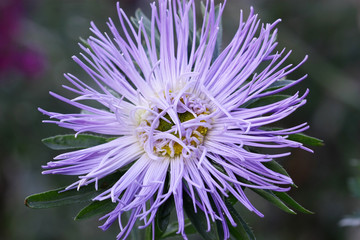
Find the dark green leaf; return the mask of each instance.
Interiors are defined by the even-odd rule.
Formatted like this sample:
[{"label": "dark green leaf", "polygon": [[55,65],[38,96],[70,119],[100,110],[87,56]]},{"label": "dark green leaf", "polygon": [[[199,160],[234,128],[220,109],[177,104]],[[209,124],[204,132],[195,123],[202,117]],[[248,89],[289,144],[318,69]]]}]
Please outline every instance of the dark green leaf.
[{"label": "dark green leaf", "polygon": [[205,16],[206,8],[206,7],[203,1],[201,1],[200,4],[201,9],[201,13],[203,17]]},{"label": "dark green leaf", "polygon": [[[222,221],[218,220],[215,221],[217,228],[218,238],[219,240],[224,239],[224,231]],[[217,214],[219,214],[218,210],[217,212],[216,210]],[[212,204],[213,207],[216,205]]]},{"label": "dark green leaf", "polygon": [[264,92],[268,91],[272,91],[286,86],[295,82],[294,80],[280,79],[282,80],[279,80],[270,85]]},{"label": "dark green leaf", "polygon": [[145,231],[145,239],[143,240],[154,240],[152,236],[153,236],[152,231],[152,226],[151,228],[150,226],[146,228]]},{"label": "dark green leaf", "polygon": [[[219,56],[221,52],[222,40],[223,31],[222,20],[220,19],[219,27],[217,36],[215,48],[214,47],[213,60],[214,60]],[[215,17],[217,18],[219,14],[220,7],[218,4],[215,8]]]},{"label": "dark green leaf", "polygon": [[[297,134],[293,134],[289,135],[287,139],[301,143],[305,144],[303,145],[316,146],[322,146],[324,145],[322,140],[314,137],[312,137],[302,133],[295,133]],[[261,127],[260,129],[272,131],[282,130],[284,128],[274,127]]]},{"label": "dark green leaf", "polygon": [[[142,21],[148,37],[150,37],[152,32],[151,29],[151,20],[143,13],[141,9],[137,9],[135,13],[136,20],[139,21],[143,20]],[[139,24],[137,21],[137,25],[139,25]]]},{"label": "dark green leaf", "polygon": [[184,230],[187,235],[196,234],[197,232],[197,231],[189,219],[185,219],[185,221]]},{"label": "dark green leaf", "polygon": [[295,212],[291,209],[276,196],[270,191],[268,190],[263,190],[261,189],[249,188],[253,191],[279,208],[284,211],[291,214],[296,214],[296,212]]},{"label": "dark green leaf", "polygon": [[230,202],[226,199],[225,198],[225,203],[229,211],[237,224],[237,226],[235,227],[230,224],[230,222],[228,222],[228,225],[230,233],[235,239],[248,240],[254,240],[256,239],[251,229],[246,222],[242,219],[240,215],[235,209]]},{"label": "dark green leaf", "polygon": [[67,191],[61,192],[66,188],[61,188],[41,193],[36,194],[29,196],[25,199],[25,205],[31,208],[48,208],[79,203],[84,202],[90,202],[92,198],[98,195],[103,191],[111,186],[122,176],[123,172],[117,172],[108,176],[103,179],[99,180],[98,187],[98,191],[95,190],[95,184],[93,183],[86,186],[82,186],[79,190],[73,189]]},{"label": "dark green leaf", "polygon": [[312,214],[314,213],[308,210],[302,206],[286,193],[284,192],[279,192],[273,191],[274,194],[281,200],[289,206],[293,208],[293,209],[306,214]]},{"label": "dark green leaf", "polygon": [[254,108],[263,106],[275,103],[281,101],[290,97],[292,96],[286,95],[270,95],[272,96],[261,97],[263,98],[258,98],[248,102],[248,103],[243,104],[242,107],[250,108]]},{"label": "dark green leaf", "polygon": [[[177,235],[176,233],[178,230],[178,223],[176,222],[177,223],[172,223],[168,225],[168,227],[166,231],[162,236],[162,240],[163,239],[170,237],[173,237]],[[194,234],[197,232],[196,230],[189,219],[185,219],[184,229],[186,234],[189,235]]]},{"label": "dark green leaf", "polygon": [[[238,239],[245,240],[256,239],[254,238],[249,238],[249,236],[243,226],[244,225],[239,224],[235,227],[230,224],[230,222],[227,222],[230,234],[233,238],[237,240]],[[248,226],[247,226],[250,231],[251,231],[250,227]],[[244,224],[246,224],[247,225],[245,221]]]},{"label": "dark green leaf", "polygon": [[276,171],[274,172],[280,173],[286,176],[290,176],[289,175],[285,169],[275,160],[271,160],[273,161],[263,162],[263,165],[271,170]]},{"label": "dark green leaf", "polygon": [[78,190],[80,191],[75,190],[75,189],[63,192],[64,188],[61,188],[41,193],[32,195],[25,199],[25,205],[31,208],[48,208],[61,206],[84,202],[89,201],[93,198],[99,194],[95,189],[85,188],[85,187]]},{"label": "dark green leaf", "polygon": [[155,238],[158,239],[163,235],[167,228],[170,220],[171,211],[172,211],[175,205],[174,206],[174,202],[173,197],[170,197],[165,203],[160,206],[157,212],[155,219]]},{"label": "dark green leaf", "polygon": [[194,20],[193,11],[190,7],[189,12],[189,31],[188,48],[188,52],[189,56],[191,54],[191,50],[194,42],[195,40],[195,46],[198,46],[200,41],[200,30],[197,30],[197,32],[195,28],[196,33],[194,38],[194,30],[193,26]]},{"label": "dark green leaf", "polygon": [[[219,27],[217,35],[216,43],[213,54],[212,59],[213,60],[214,60],[218,57],[221,52],[222,38],[223,33],[222,20],[220,19]],[[206,18],[206,24],[208,24],[209,15],[206,8],[205,4],[201,1],[200,5],[201,9],[202,16],[205,17],[205,13],[207,15]],[[220,5],[216,5],[218,6],[215,6],[215,21],[219,14],[220,6]]]},{"label": "dark green leaf", "polygon": [[102,201],[95,201],[90,204],[82,209],[80,211],[76,216],[74,219],[75,220],[81,220],[93,217],[94,216],[106,213],[111,211],[116,207],[116,203],[114,203],[109,199]]},{"label": "dark green leaf", "polygon": [[305,144],[305,145],[314,146],[323,146],[324,144],[322,140],[314,137],[309,136],[305,134],[299,133],[295,134],[293,134],[288,136],[288,139],[294,141]]},{"label": "dark green leaf", "polygon": [[86,48],[91,49],[91,47],[87,41],[88,40],[86,40],[81,37],[79,38],[81,42]]},{"label": "dark green leaf", "polygon": [[197,207],[197,212],[194,211],[192,200],[186,193],[185,194],[184,192],[183,197],[184,204],[183,204],[185,212],[195,228],[202,237],[207,240],[219,240],[219,236],[218,236],[216,224],[213,222],[211,222],[211,230],[207,232],[208,227],[207,225],[207,221],[204,213],[198,208]]},{"label": "dark green leaf", "polygon": [[225,199],[228,200],[226,201],[233,205],[235,205],[238,201],[238,200],[233,194],[229,193],[229,197]]},{"label": "dark green leaf", "polygon": [[75,137],[75,135],[71,134],[67,135],[59,135],[43,139],[42,142],[48,147],[55,150],[75,149],[79,149],[86,148],[94,146],[105,143],[109,141],[109,139],[102,137],[93,135],[85,134],[80,134]]},{"label": "dark green leaf", "polygon": [[[136,29],[139,29],[139,22],[142,18],[142,22],[148,38],[149,38],[149,41],[151,41],[151,35],[152,31],[151,24],[151,20],[143,13],[141,9],[137,9],[135,13],[135,17],[131,17],[131,20]],[[155,29],[155,43],[158,48],[160,44],[160,37],[159,33],[157,29]]]}]

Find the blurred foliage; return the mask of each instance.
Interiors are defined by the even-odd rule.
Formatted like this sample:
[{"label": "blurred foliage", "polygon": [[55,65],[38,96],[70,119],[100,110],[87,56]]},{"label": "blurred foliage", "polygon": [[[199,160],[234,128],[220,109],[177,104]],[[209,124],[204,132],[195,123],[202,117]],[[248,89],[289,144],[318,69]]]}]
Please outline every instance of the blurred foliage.
[{"label": "blurred foliage", "polygon": [[[353,159],[350,161],[351,171],[350,176],[348,179],[347,185],[351,194],[350,198],[352,198],[359,203],[360,203],[360,160],[358,159]],[[354,227],[359,228],[360,226],[360,206],[358,205],[352,212],[351,214],[347,214],[344,218],[339,221],[339,225],[343,227]]]},{"label": "blurred foliage", "polygon": [[[314,215],[287,215],[258,197],[253,196],[254,205],[266,215],[263,220],[241,208],[241,213],[248,219],[259,240],[344,240],[360,240],[360,228],[342,228],[338,226],[339,220],[359,209],[360,200],[354,197],[347,186],[349,177],[358,176],[360,169],[349,163],[360,158],[360,27],[360,5],[358,0],[321,0],[317,1],[273,0],[229,0],[223,20],[224,30],[224,44],[230,40],[236,29],[241,8],[247,13],[252,4],[264,22],[272,22],[279,18],[283,20],[279,25],[279,46],[294,50],[288,62],[297,63],[308,53],[310,59],[297,72],[298,76],[308,73],[309,77],[299,85],[301,91],[310,88],[308,103],[294,115],[282,123],[286,126],[308,121],[311,127],[307,134],[324,139],[325,147],[315,148],[315,155],[296,149],[292,155],[284,160],[283,164],[299,188],[289,193],[307,208],[314,211]],[[105,32],[107,16],[116,19],[115,0],[89,0],[67,1],[43,0],[0,0],[0,37],[4,39],[9,36],[10,42],[0,42],[0,49],[6,49],[7,54],[0,54],[0,62],[13,63],[0,70],[0,138],[1,146],[0,173],[0,239],[37,239],[115,239],[118,230],[115,226],[105,233],[96,227],[100,224],[96,219],[72,222],[72,212],[82,209],[81,203],[75,211],[72,207],[39,211],[26,208],[23,204],[23,199],[32,193],[71,183],[72,179],[55,176],[41,176],[41,166],[54,157],[54,152],[49,150],[41,143],[40,139],[57,134],[66,134],[71,132],[49,125],[41,124],[43,116],[37,111],[37,107],[69,113],[68,107],[48,95],[49,90],[67,95],[61,87],[65,82],[62,76],[63,72],[70,72],[86,80],[86,76],[69,57],[80,52],[77,44],[79,37],[85,38],[90,35],[89,23],[92,19]],[[147,14],[149,0],[120,0],[120,4],[130,15],[134,15],[136,8],[141,7]],[[15,2],[19,4],[14,14],[5,14],[8,4]],[[28,58],[38,60],[38,66],[29,64]],[[38,71],[25,71],[29,69]],[[13,26],[14,30],[8,31]]]}]

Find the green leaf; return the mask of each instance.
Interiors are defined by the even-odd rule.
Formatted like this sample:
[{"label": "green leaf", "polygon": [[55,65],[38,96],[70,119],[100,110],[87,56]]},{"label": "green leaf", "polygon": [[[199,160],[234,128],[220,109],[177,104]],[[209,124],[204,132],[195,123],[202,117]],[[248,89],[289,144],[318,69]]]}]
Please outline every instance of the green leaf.
[{"label": "green leaf", "polygon": [[263,165],[271,170],[284,175],[286,176],[290,176],[289,175],[285,169],[275,160],[270,161],[264,162],[263,161]]},{"label": "green leaf", "polygon": [[112,202],[110,199],[106,199],[108,200],[100,201],[94,201],[90,204],[82,209],[80,211],[75,217],[74,220],[81,220],[90,218],[94,216],[106,213],[111,211],[115,208],[117,204]]},{"label": "green leaf", "polygon": [[227,194],[229,195],[226,199],[226,201],[233,205],[235,205],[238,201],[238,200],[233,194],[229,193]]},{"label": "green leaf", "polygon": [[[131,17],[131,20],[136,29],[139,29],[139,22],[142,18],[143,25],[147,35],[148,38],[150,42],[151,40],[152,29],[151,26],[151,21],[145,14],[141,9],[137,9],[135,13],[135,17]],[[157,47],[158,48],[160,44],[160,35],[157,29],[155,27],[155,43]]]},{"label": "green leaf", "polygon": [[[213,60],[214,60],[219,56],[221,52],[222,40],[223,31],[222,20],[220,19],[219,27],[217,36],[215,48],[214,47]],[[218,4],[215,8],[215,17],[217,18],[219,14],[220,7]]]},{"label": "green leaf", "polygon": [[270,95],[272,96],[268,96],[259,98],[252,100],[251,100],[247,103],[244,104],[240,107],[253,108],[264,106],[278,102],[288,98],[292,96],[286,95]]},{"label": "green leaf", "polygon": [[262,197],[276,206],[280,209],[288,213],[292,214],[296,214],[296,212],[295,212],[291,209],[275,195],[272,191],[259,189],[251,188],[250,189]]},{"label": "green leaf", "polygon": [[[221,52],[221,50],[223,31],[222,20],[220,19],[219,27],[217,37],[215,46],[212,58],[213,61],[218,57]],[[206,24],[208,24],[209,15],[205,5],[203,1],[200,2],[201,12],[201,13],[204,18],[206,13],[207,14],[206,19]],[[219,14],[220,6],[221,5],[216,5],[215,8],[215,20],[216,20]]]},{"label": "green leaf", "polygon": [[[152,32],[151,29],[151,20],[143,13],[141,9],[137,9],[135,13],[136,20],[139,21],[141,21],[142,20],[147,36],[150,37]],[[139,23],[138,22],[134,24],[138,24],[136,25],[139,26]]]},{"label": "green leaf", "polygon": [[171,211],[174,209],[174,202],[173,197],[170,197],[165,203],[160,206],[157,212],[155,219],[155,239],[161,239],[162,234],[163,235],[167,228],[170,220]]},{"label": "green leaf", "polygon": [[[239,224],[235,227],[230,224],[230,222],[228,222],[228,226],[230,234],[234,237],[234,239],[249,240],[256,239],[254,238],[250,238],[248,234],[244,228],[245,227],[241,224]],[[250,228],[245,221],[243,221],[243,224],[247,226],[247,230],[248,228],[250,232],[251,230]]]},{"label": "green leaf", "polygon": [[103,191],[113,185],[123,174],[123,172],[117,172],[102,179],[98,181],[98,191],[95,190],[95,184],[93,183],[86,186],[82,186],[79,190],[75,189],[64,191],[65,187],[32,195],[27,197],[24,202],[27,207],[34,208],[49,208],[85,202],[90,202],[92,198],[96,197],[98,195]]},{"label": "green leaf", "polygon": [[298,134],[293,134],[288,136],[288,139],[294,141],[305,144],[305,145],[314,146],[322,146],[324,145],[323,140],[300,133],[296,133]]},{"label": "green leaf", "polygon": [[152,227],[147,227],[145,230],[145,239],[143,240],[154,240],[152,236],[153,235],[152,232]]},{"label": "green leaf", "polygon": [[183,204],[185,212],[195,228],[202,237],[207,240],[219,240],[219,237],[217,231],[216,223],[212,222],[209,224],[211,224],[210,228],[211,227],[210,231],[207,232],[208,226],[207,227],[207,222],[205,214],[198,208],[197,207],[197,212],[194,211],[192,200],[184,191],[183,198],[184,204]]},{"label": "green leaf", "polygon": [[[188,48],[188,53],[190,56],[191,52],[192,46],[195,40],[195,46],[199,46],[200,38],[200,29],[198,30],[195,29],[196,33],[194,38],[194,30],[193,26],[194,20],[193,11],[190,7],[189,12],[189,31]],[[196,47],[195,48],[196,50]]]},{"label": "green leaf", "polygon": [[[324,145],[323,140],[313,137],[307,135],[302,133],[295,133],[297,134],[293,134],[289,135],[287,139],[301,143],[305,145],[314,146],[322,146]],[[272,131],[282,130],[284,128],[274,127],[261,127],[260,129]]]},{"label": "green leaf", "polygon": [[235,227],[231,225],[229,221],[228,220],[228,225],[230,233],[235,239],[248,240],[254,240],[256,239],[251,229],[246,222],[242,219],[240,215],[235,209],[230,202],[226,199],[225,198],[225,203],[229,211],[234,218],[234,219],[237,224],[237,226]]},{"label": "green leaf", "polygon": [[[224,231],[222,221],[218,220],[215,221],[217,228],[218,238],[219,240],[224,239]],[[219,214],[219,212],[220,211],[216,210],[216,213]],[[213,203],[212,205],[213,209],[215,206]]]},{"label": "green leaf", "polygon": [[264,92],[271,91],[284,87],[295,82],[294,80],[280,79],[282,80],[279,80],[270,85]]},{"label": "green leaf", "polygon": [[206,16],[205,15],[206,9],[206,7],[203,1],[201,1],[200,4],[202,17]]},{"label": "green leaf", "polygon": [[302,206],[286,193],[284,192],[280,192],[272,191],[277,197],[289,206],[293,208],[293,209],[306,214],[314,214],[314,213],[308,210]]},{"label": "green leaf", "polygon": [[79,149],[86,148],[94,146],[108,142],[109,140],[113,140],[113,138],[110,139],[98,136],[86,134],[80,134],[75,137],[75,135],[71,134],[67,135],[59,135],[43,139],[42,142],[48,147],[55,150],[75,149]]},{"label": "green leaf", "polygon": [[87,41],[88,40],[86,40],[81,37],[79,38],[81,43],[87,48],[91,50],[91,47]]},{"label": "green leaf", "polygon": [[[165,233],[163,234],[161,239],[164,239],[169,237],[173,237],[177,235],[176,233],[178,230],[178,223],[176,222],[174,223],[169,224],[167,229]],[[194,227],[189,219],[185,219],[184,222],[184,229],[186,234],[189,235],[197,233],[196,229]]]},{"label": "green leaf", "polygon": [[30,196],[25,199],[25,205],[31,208],[49,208],[73,204],[90,201],[93,198],[99,194],[95,189],[85,188],[86,187],[78,189],[80,190],[78,191],[75,189],[63,192],[62,191],[66,188],[61,188],[36,194]]}]

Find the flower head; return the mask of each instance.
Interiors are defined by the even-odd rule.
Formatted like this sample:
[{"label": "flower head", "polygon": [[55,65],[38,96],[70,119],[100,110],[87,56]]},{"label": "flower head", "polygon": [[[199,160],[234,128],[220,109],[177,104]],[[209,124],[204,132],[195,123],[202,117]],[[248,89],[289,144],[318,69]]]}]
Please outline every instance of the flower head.
[{"label": "flower head", "polygon": [[[117,238],[126,238],[137,219],[143,220],[146,227],[152,223],[160,206],[170,198],[174,199],[179,226],[178,232],[185,238],[184,225],[183,198],[185,194],[192,200],[194,208],[204,213],[209,222],[217,220],[222,220],[225,240],[230,237],[226,219],[235,226],[234,220],[223,200],[231,194],[249,210],[263,216],[250,202],[244,192],[244,187],[288,192],[291,178],[266,168],[264,163],[290,154],[286,150],[275,153],[261,153],[253,149],[307,148],[286,138],[290,134],[301,132],[308,128],[306,123],[287,129],[267,129],[263,127],[283,119],[305,103],[306,92],[302,97],[298,94],[262,106],[246,107],[259,98],[270,96],[282,91],[303,80],[305,76],[287,85],[270,87],[301,66],[283,65],[291,52],[276,52],[276,23],[262,25],[252,9],[247,19],[240,13],[239,27],[231,41],[219,54],[215,55],[219,30],[224,4],[216,12],[213,0],[206,1],[205,16],[199,26],[196,21],[195,1],[176,0],[161,0],[151,4],[151,20],[145,23],[143,19],[134,25],[121,8],[117,5],[121,32],[110,18],[108,24],[110,34],[100,32],[92,22],[91,29],[94,35],[87,40],[87,45],[80,45],[85,54],[81,54],[82,58],[73,57],[74,61],[80,65],[96,84],[89,85],[69,73],[64,76],[73,86],[64,86],[79,96],[71,100],[54,93],[50,93],[55,97],[80,109],[81,113],[64,114],[39,110],[57,121],[49,121],[79,133],[87,132],[115,137],[112,141],[96,146],[59,155],[45,166],[45,174],[79,175],[79,180],[68,188],[79,187],[98,180],[127,166],[125,174],[110,188],[93,199],[99,201],[110,199],[117,204],[115,209],[103,217],[107,220],[101,228],[106,230],[114,221],[119,220],[121,231]],[[124,227],[121,222],[121,215],[129,211],[131,216]],[[102,106],[96,107],[81,100],[91,100]]]}]

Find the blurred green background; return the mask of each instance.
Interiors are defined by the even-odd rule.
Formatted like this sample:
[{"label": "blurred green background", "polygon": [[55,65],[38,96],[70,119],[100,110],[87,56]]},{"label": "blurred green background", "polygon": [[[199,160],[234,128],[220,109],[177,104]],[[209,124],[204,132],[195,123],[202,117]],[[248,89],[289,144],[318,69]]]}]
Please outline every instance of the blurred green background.
[{"label": "blurred green background", "polygon": [[[289,215],[256,196],[250,196],[256,207],[266,215],[262,220],[253,214],[242,211],[259,240],[360,240],[360,226],[340,227],[338,222],[345,216],[360,211],[360,184],[356,180],[360,174],[360,2],[356,0],[286,0],[267,0],[247,1],[229,0],[223,20],[224,28],[224,43],[229,42],[236,29],[241,7],[247,16],[251,4],[264,22],[272,22],[279,18],[283,20],[279,25],[279,46],[294,50],[288,62],[297,63],[308,53],[310,59],[295,73],[294,78],[308,73],[309,77],[294,89],[310,89],[308,103],[282,124],[290,126],[297,123],[308,122],[312,128],[307,133],[325,140],[325,147],[315,148],[315,155],[297,149],[282,162],[299,188],[291,190],[290,195],[316,214],[312,215]],[[70,112],[68,106],[50,97],[48,90],[67,95],[61,85],[65,83],[63,72],[71,72],[83,80],[87,77],[69,57],[81,51],[77,45],[79,37],[87,38],[90,34],[89,23],[93,19],[99,28],[106,31],[106,21],[109,16],[116,20],[115,1],[109,0],[26,0],[0,0],[0,207],[0,239],[54,240],[61,239],[115,239],[119,227],[113,226],[108,232],[103,232],[96,227],[100,224],[97,219],[75,222],[71,219],[82,206],[63,207],[58,209],[36,210],[26,208],[23,203],[25,196],[69,184],[74,178],[59,176],[41,176],[41,166],[54,157],[56,152],[49,150],[40,141],[43,137],[70,132],[41,122],[45,117],[37,111],[37,107],[59,112]],[[129,15],[133,15],[136,8],[141,7],[145,12],[149,12],[148,0],[120,0],[121,5]]]}]

